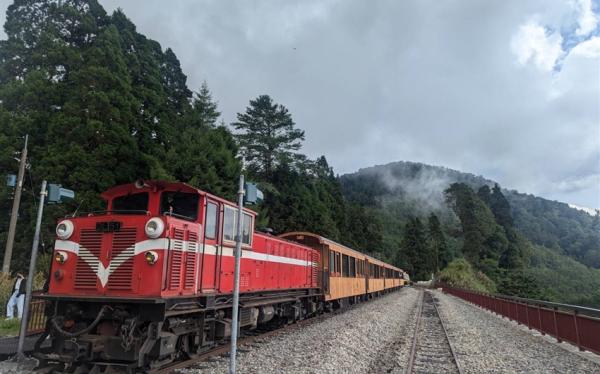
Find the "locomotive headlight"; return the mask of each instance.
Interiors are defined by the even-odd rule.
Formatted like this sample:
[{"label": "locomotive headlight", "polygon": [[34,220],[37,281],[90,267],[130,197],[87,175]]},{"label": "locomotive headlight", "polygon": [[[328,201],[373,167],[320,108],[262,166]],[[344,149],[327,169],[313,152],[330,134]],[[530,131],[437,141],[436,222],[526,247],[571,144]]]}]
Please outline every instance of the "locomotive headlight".
[{"label": "locomotive headlight", "polygon": [[144,257],[146,261],[149,265],[152,265],[156,263],[158,259],[158,254],[154,251],[149,251],[145,253]]},{"label": "locomotive headlight", "polygon": [[65,240],[69,238],[73,233],[74,229],[74,224],[69,220],[63,220],[57,225],[56,229],[56,233],[59,238],[63,240]]},{"label": "locomotive headlight", "polygon": [[57,251],[54,257],[55,261],[60,264],[64,264],[67,260],[68,259],[68,255],[66,252],[62,251]]},{"label": "locomotive headlight", "polygon": [[151,218],[146,224],[145,227],[145,231],[146,235],[150,238],[157,238],[163,233],[164,229],[164,224],[162,220],[160,218],[154,217],[155,218]]}]

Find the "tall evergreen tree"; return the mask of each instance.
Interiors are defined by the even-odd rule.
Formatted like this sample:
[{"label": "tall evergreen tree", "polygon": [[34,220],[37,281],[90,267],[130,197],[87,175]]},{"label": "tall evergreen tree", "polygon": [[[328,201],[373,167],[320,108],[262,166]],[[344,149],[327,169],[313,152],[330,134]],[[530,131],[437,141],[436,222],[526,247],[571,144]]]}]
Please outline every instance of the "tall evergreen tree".
[{"label": "tall evergreen tree", "polygon": [[495,184],[493,188],[490,196],[489,205],[496,219],[497,223],[506,229],[513,227],[513,221],[510,204],[502,192],[498,184]]},{"label": "tall evergreen tree", "polygon": [[245,113],[238,113],[238,121],[231,124],[241,133],[236,134],[249,171],[267,181],[270,180],[276,167],[281,164],[292,164],[301,157],[295,152],[301,148],[301,143],[304,139],[304,131],[297,129],[288,110],[282,105],[276,103],[267,95],[262,95],[251,101]]},{"label": "tall evergreen tree", "polygon": [[431,213],[428,219],[428,245],[431,247],[430,252],[434,260],[433,269],[436,273],[447,266],[452,260],[451,256],[441,224],[437,216],[433,213]]},{"label": "tall evergreen tree", "polygon": [[[213,126],[218,115],[207,91],[202,89],[194,102],[176,55],[170,50],[163,51],[160,44],[141,35],[120,10],[109,16],[96,0],[68,0],[57,2],[38,0],[17,0],[8,8],[5,26],[7,39],[0,42],[0,121],[6,125],[0,127],[0,167],[15,171],[16,166],[9,154],[20,149],[23,134],[29,133],[29,154],[31,179],[23,196],[14,257],[17,269],[26,262],[35,214],[33,189],[38,190],[41,176],[55,183],[60,183],[77,191],[76,203],[50,206],[46,209],[42,237],[51,237],[56,218],[74,209],[77,204],[82,203],[80,211],[102,208],[98,193],[109,187],[143,178],[180,179],[232,198],[240,165],[236,159],[237,147],[228,129]],[[9,190],[1,188],[0,197],[8,197]],[[5,228],[0,224],[0,240],[5,237]]]},{"label": "tall evergreen tree", "polygon": [[407,261],[404,263],[400,263],[411,275],[412,279],[417,280],[429,280],[433,270],[433,262],[431,258],[431,254],[429,248],[426,244],[426,237],[423,225],[419,218],[412,218],[405,225],[403,238],[401,244],[401,253],[399,254],[400,262]]},{"label": "tall evergreen tree", "polygon": [[493,214],[489,208],[469,186],[461,183],[453,183],[446,191],[446,199],[460,220],[464,237],[463,253],[470,262],[477,266],[481,260],[489,259],[497,264],[499,257],[505,250],[508,243],[504,231],[496,222]]}]

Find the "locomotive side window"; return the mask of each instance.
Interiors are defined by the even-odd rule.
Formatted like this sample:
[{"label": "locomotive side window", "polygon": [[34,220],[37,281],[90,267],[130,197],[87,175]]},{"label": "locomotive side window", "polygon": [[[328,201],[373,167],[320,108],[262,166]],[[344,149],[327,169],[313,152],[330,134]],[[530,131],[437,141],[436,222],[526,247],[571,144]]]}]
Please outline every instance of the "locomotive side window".
[{"label": "locomotive side window", "polygon": [[211,239],[216,239],[217,229],[217,213],[218,215],[217,206],[215,203],[210,202],[207,204],[206,211],[205,233],[205,237]]},{"label": "locomotive side window", "polygon": [[148,210],[149,193],[143,192],[118,197],[114,198],[112,202],[112,210],[120,214],[138,214],[143,211],[144,212]]},{"label": "locomotive side window", "polygon": [[249,214],[243,213],[243,217],[242,222],[243,220],[242,233],[242,243],[249,244],[251,243],[252,222],[252,218]]},{"label": "locomotive side window", "polygon": [[[227,206],[225,206],[223,222],[223,236],[224,240],[231,241],[235,241],[236,239],[237,213],[237,209]],[[242,226],[242,243],[247,244],[251,244],[252,230],[252,216],[246,213],[243,213]]]},{"label": "locomotive side window", "polygon": [[198,211],[199,195],[195,193],[185,193],[170,191],[162,192],[160,208],[160,214],[168,214],[189,220],[196,220],[198,216]]}]

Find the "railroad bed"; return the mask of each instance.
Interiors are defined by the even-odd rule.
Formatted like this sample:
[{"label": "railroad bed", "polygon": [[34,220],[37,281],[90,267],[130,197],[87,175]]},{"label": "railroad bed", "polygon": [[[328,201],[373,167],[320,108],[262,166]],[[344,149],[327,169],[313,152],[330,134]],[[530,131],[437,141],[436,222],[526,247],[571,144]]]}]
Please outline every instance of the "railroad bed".
[{"label": "railroad bed", "polygon": [[[543,373],[551,372],[600,373],[600,355],[574,353],[551,340],[535,334],[507,320],[469,304],[462,300],[439,292],[412,288],[405,289],[354,307],[341,313],[329,314],[301,322],[300,326],[288,328],[251,339],[238,350],[238,369],[240,373],[423,373],[443,372],[448,373],[514,372]],[[225,356],[213,356],[187,369],[179,369],[178,373],[226,373],[229,359]],[[21,373],[23,368],[8,362],[0,362],[0,373]]]},{"label": "railroad bed", "polygon": [[[424,295],[422,290],[407,288],[400,291],[358,306],[345,312],[310,322],[301,327],[256,340],[240,348],[238,356],[238,368],[240,373],[331,373],[339,372],[358,373],[400,373],[446,372],[450,373],[513,372],[557,372],[600,373],[600,365],[516,326],[511,322],[475,307],[457,298],[432,290],[430,295]],[[178,372],[187,374],[198,373],[227,373],[228,357],[219,356]]]}]

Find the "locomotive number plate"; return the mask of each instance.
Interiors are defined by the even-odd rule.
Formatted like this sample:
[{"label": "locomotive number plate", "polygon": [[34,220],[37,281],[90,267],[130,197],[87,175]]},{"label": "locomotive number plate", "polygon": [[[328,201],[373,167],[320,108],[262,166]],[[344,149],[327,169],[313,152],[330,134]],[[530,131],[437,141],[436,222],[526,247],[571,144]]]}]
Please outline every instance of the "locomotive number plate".
[{"label": "locomotive number plate", "polygon": [[109,222],[97,222],[96,225],[96,231],[99,232],[116,232],[120,231],[121,227],[121,222],[111,221]]}]

